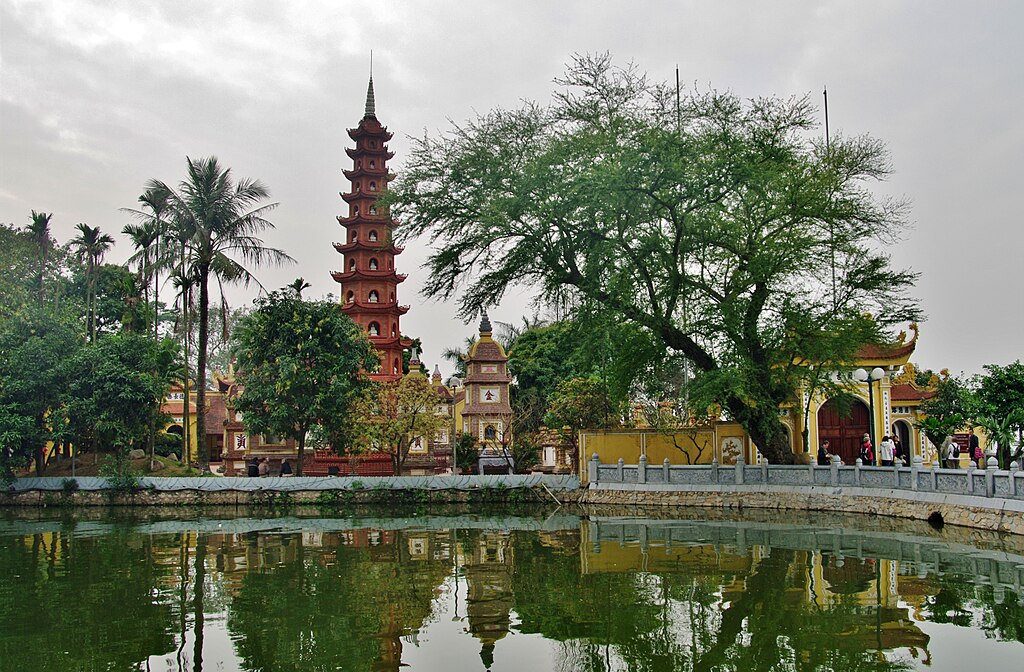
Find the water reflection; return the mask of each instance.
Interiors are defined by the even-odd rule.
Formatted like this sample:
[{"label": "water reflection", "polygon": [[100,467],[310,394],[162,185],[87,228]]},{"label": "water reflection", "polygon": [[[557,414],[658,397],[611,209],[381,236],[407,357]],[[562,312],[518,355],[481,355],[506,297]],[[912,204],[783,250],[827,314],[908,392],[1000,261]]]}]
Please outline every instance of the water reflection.
[{"label": "water reflection", "polygon": [[[562,670],[857,670],[962,669],[954,655],[1010,668],[1024,651],[1024,609],[1018,597],[1024,562],[1017,540],[981,539],[959,532],[934,533],[913,524],[860,528],[865,519],[837,519],[834,525],[801,524],[788,518],[756,520],[659,520],[561,515],[551,517],[414,516],[365,519],[261,518],[137,521],[0,521],[0,668],[24,670],[85,669],[136,670],[397,670],[404,665],[420,670],[539,669]],[[937,654],[936,633],[959,652]]]}]

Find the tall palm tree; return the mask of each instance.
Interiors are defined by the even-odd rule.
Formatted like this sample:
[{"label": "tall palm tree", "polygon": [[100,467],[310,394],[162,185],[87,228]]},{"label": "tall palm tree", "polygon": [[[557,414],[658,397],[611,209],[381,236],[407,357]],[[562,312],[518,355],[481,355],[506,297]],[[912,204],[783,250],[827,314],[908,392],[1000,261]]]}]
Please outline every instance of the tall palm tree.
[{"label": "tall palm tree", "polygon": [[38,212],[31,210],[31,223],[26,228],[32,241],[37,247],[39,282],[39,302],[44,301],[44,284],[48,253],[54,245],[50,230],[51,213]]},{"label": "tall palm tree", "polygon": [[209,294],[211,278],[220,282],[259,283],[243,263],[256,266],[294,261],[289,255],[278,249],[265,246],[257,235],[274,226],[265,216],[278,204],[262,202],[269,197],[269,190],[258,180],[243,179],[235,182],[229,168],[222,167],[215,156],[194,160],[187,158],[187,176],[175,190],[161,181],[151,180],[147,185],[148,189],[166,192],[169,215],[178,237],[182,242],[187,266],[197,281],[199,330],[197,348],[197,438],[200,443],[199,460],[201,468],[205,470],[208,464],[208,452],[202,448],[205,444],[205,400],[207,365]]},{"label": "tall palm tree", "polygon": [[300,300],[302,299],[302,292],[306,289],[311,287],[310,283],[300,276],[287,285],[285,287],[295,292],[296,297]]},{"label": "tall palm tree", "polygon": [[191,465],[190,426],[190,390],[189,386],[191,373],[189,369],[189,358],[191,338],[191,329],[190,316],[194,309],[194,278],[190,277],[186,271],[185,264],[184,246],[180,246],[180,265],[171,273],[170,280],[177,291],[175,302],[175,312],[178,317],[175,321],[174,329],[180,335],[183,345],[183,374],[182,378],[184,402],[183,407],[183,433],[182,462],[187,468]]},{"label": "tall palm tree", "polygon": [[129,237],[136,251],[128,260],[129,265],[133,264],[137,265],[139,282],[143,289],[146,304],[149,305],[149,289],[153,279],[156,262],[155,251],[157,236],[156,226],[151,222],[145,222],[140,224],[130,224],[123,227],[122,233]]},{"label": "tall palm tree", "polygon": [[143,210],[125,208],[121,210],[130,214],[142,222],[150,224],[154,232],[154,237],[150,268],[153,286],[153,336],[156,341],[159,337],[159,318],[160,294],[159,285],[160,273],[163,268],[172,267],[175,263],[175,259],[172,246],[161,247],[162,237],[166,230],[166,224],[163,219],[168,210],[168,194],[164,189],[154,188],[149,188],[137,199],[142,206]]},{"label": "tall palm tree", "polygon": [[79,261],[86,264],[87,305],[88,315],[88,326],[91,342],[95,342],[96,330],[96,286],[98,278],[98,272],[105,254],[113,245],[115,241],[109,234],[102,234],[99,227],[92,227],[80,222],[77,226],[80,235],[69,241]]}]

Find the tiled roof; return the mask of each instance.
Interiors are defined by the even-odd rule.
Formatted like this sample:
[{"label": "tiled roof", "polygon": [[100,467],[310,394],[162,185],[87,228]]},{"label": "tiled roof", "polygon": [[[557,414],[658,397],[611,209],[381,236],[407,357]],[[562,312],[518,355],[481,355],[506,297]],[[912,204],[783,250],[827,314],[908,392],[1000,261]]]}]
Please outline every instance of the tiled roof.
[{"label": "tiled roof", "polygon": [[476,342],[471,348],[467,361],[480,362],[503,362],[508,359],[499,343],[489,338],[485,338]]},{"label": "tiled roof", "polygon": [[892,386],[891,393],[891,397],[893,401],[916,401],[927,399],[934,395],[934,391],[920,389],[911,384],[897,384]]}]

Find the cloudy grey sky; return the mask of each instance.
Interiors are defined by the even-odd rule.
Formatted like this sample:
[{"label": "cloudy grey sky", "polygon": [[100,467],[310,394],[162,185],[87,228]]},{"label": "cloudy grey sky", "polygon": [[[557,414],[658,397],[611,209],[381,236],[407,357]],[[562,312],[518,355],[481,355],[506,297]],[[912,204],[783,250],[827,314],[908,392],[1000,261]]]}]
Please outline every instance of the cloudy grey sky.
[{"label": "cloudy grey sky", "polygon": [[[831,130],[847,134],[869,133],[888,143],[896,173],[878,191],[909,197],[914,228],[890,251],[896,263],[922,272],[917,293],[928,316],[915,359],[923,366],[969,372],[1024,357],[1024,274],[1021,270],[1020,164],[1024,147],[1024,40],[1024,3],[936,1],[751,2],[439,1],[258,2],[5,0],[0,5],[0,221],[24,226],[32,209],[52,211],[55,234],[63,243],[81,221],[116,234],[128,220],[118,209],[133,206],[149,177],[176,183],[184,174],[185,157],[216,155],[238,175],[262,179],[279,203],[267,241],[288,251],[299,264],[257,273],[267,287],[278,288],[301,274],[314,285],[307,296],[337,291],[329,272],[342,266],[330,243],[342,237],[338,224],[349,140],[345,132],[361,118],[372,48],[378,118],[395,133],[393,168],[399,173],[412,135],[433,132],[496,106],[515,106],[522,98],[548,102],[553,83],[573,53],[610,51],[621,64],[632,61],[656,80],[672,80],[678,64],[683,82],[730,90],[744,97],[809,94],[819,103],[823,84],[828,86]],[[455,320],[453,307],[420,300],[425,252],[411,245],[397,263],[408,275],[401,299],[414,307],[403,320],[403,332],[424,338],[427,363],[476,329]],[[526,311],[527,297],[513,296],[492,311],[492,319],[515,322]],[[131,251],[123,238],[109,259],[121,262]],[[234,303],[253,298],[255,292],[237,292]]]}]

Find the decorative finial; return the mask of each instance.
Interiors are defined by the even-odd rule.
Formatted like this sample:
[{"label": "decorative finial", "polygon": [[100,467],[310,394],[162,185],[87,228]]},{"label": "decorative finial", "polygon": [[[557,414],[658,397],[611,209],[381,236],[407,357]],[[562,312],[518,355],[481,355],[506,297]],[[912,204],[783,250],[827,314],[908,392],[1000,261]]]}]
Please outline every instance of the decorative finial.
[{"label": "decorative finial", "polygon": [[492,329],[492,326],[489,320],[486,310],[482,310],[481,313],[481,320],[479,330],[481,334],[487,333],[491,333]]},{"label": "decorative finial", "polygon": [[432,379],[436,379],[438,381],[442,380],[441,379],[441,374],[439,370],[439,365],[435,364],[435,367],[432,374]]},{"label": "decorative finial", "polygon": [[419,353],[418,348],[414,346],[411,348],[410,359],[411,362],[419,362]]},{"label": "decorative finial", "polygon": [[369,81],[366,100],[364,118],[375,118],[375,100],[372,75],[371,74]]}]

